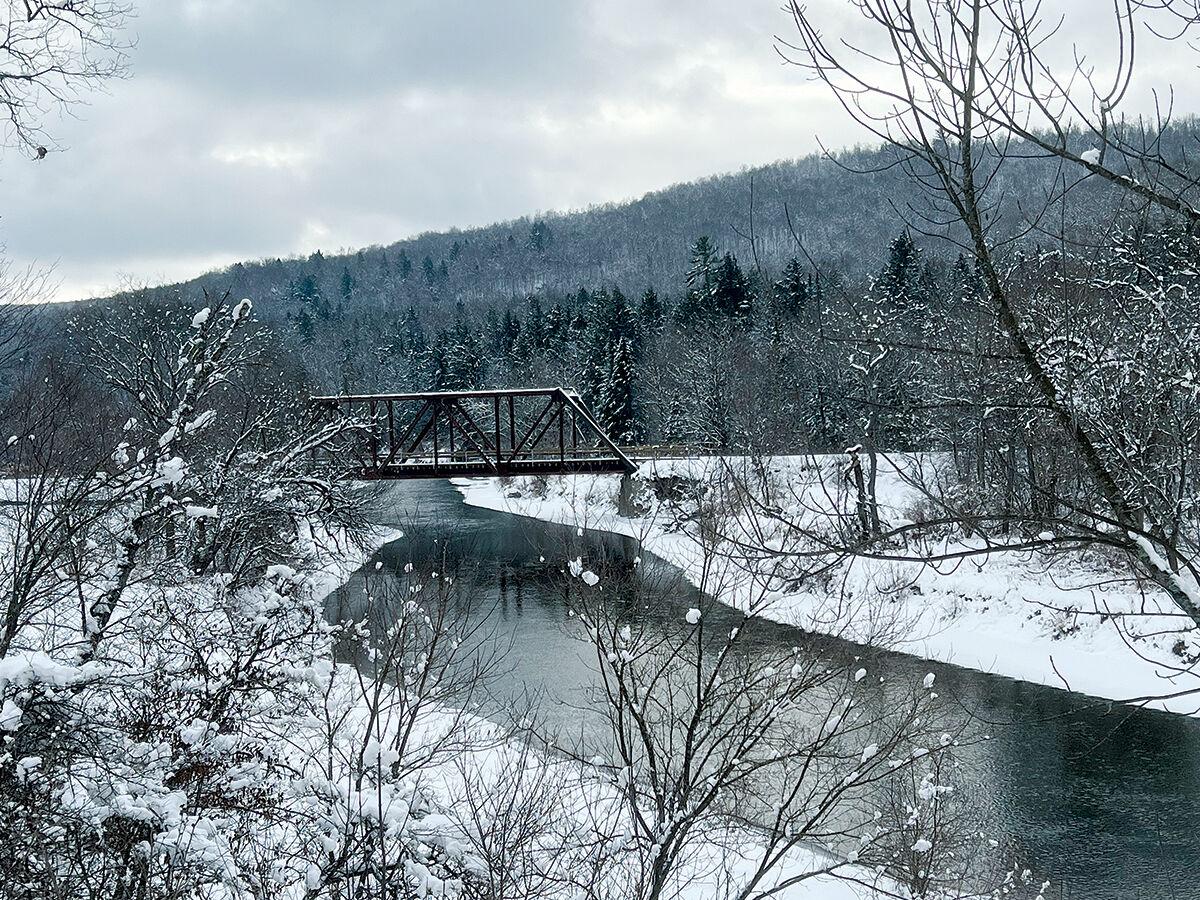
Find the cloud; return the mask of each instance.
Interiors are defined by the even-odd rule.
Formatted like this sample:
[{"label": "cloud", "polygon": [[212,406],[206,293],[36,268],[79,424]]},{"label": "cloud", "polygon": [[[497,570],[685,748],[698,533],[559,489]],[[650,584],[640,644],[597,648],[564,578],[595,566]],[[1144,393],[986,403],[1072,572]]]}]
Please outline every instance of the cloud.
[{"label": "cloud", "polygon": [[[833,147],[861,139],[832,100],[798,69],[781,64],[773,39],[791,27],[777,0],[699,0],[682,6],[672,0],[512,0],[503,4],[448,0],[332,4],[321,0],[189,0],[184,4],[144,1],[133,26],[138,40],[131,79],[112,84],[75,118],[49,123],[66,150],[36,164],[10,153],[0,163],[0,237],[18,262],[57,262],[62,298],[85,296],[122,282],[181,278],[218,264],[244,259],[390,242],[424,229],[482,224],[539,210],[568,208],[631,197],[671,183],[814,151],[816,134]],[[852,11],[841,0],[812,0],[827,7],[832,26],[848,27]]]}]

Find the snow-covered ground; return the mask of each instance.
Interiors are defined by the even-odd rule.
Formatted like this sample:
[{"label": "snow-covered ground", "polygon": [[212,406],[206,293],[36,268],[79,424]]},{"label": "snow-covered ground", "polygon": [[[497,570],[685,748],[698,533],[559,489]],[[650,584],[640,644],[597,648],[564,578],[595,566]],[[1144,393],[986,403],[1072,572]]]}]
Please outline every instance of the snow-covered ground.
[{"label": "snow-covered ground", "polygon": [[[543,896],[579,897],[566,883],[574,858],[557,850],[561,835],[620,836],[628,830],[622,790],[603,769],[538,753],[490,722],[450,705],[428,702],[413,721],[403,690],[322,654],[291,674],[303,688],[278,716],[274,700],[256,708],[252,739],[263,759],[271,759],[285,786],[276,801],[281,820],[272,825],[271,850],[278,855],[272,869],[284,897],[301,897],[322,878],[317,861],[331,855],[362,821],[384,824],[400,845],[410,841],[413,858],[405,863],[404,875],[428,897],[458,896],[422,861],[441,853],[472,867],[478,828],[498,814],[513,790],[530,789],[533,803],[545,802],[547,859],[538,862],[551,876],[563,878],[561,891]],[[235,606],[250,619],[280,605],[273,584],[304,584],[317,604],[352,577],[382,545],[403,537],[399,529],[380,527],[354,541],[346,535],[310,527],[301,535],[295,566],[272,565],[267,585],[247,589]],[[237,885],[241,876],[232,834],[186,807],[183,791],[164,792],[159,846],[173,848],[224,884]],[[864,900],[895,895],[896,886],[872,870],[847,863],[815,849],[796,848],[772,872],[778,883],[836,865],[853,882],[828,874],[812,875],[778,892],[779,900]],[[692,848],[676,896],[692,900],[712,897],[751,874],[763,851],[752,832],[732,824]],[[0,660],[0,692],[39,681],[61,687],[83,683],[111,662],[75,666],[69,653],[60,661],[32,648],[15,650]],[[213,579],[168,584],[144,583],[132,588],[111,621],[116,636],[105,645],[112,658],[130,659],[132,635],[119,628],[121,622],[151,621],[150,606],[165,590],[195,596],[196,604],[220,594]],[[218,760],[236,738],[197,718],[179,731],[182,753]],[[69,605],[47,610],[41,627],[27,629],[24,638],[47,649],[60,618],[63,632],[76,625]],[[23,709],[10,698],[0,697],[0,729],[9,734],[20,728]],[[229,790],[254,782],[260,771],[247,763]],[[17,760],[22,779],[42,765],[39,756]],[[90,791],[78,787],[71,802],[92,803]],[[148,791],[136,803],[156,804],[157,796]],[[404,754],[391,750],[404,732]],[[404,773],[382,776],[398,761]],[[75,783],[91,785],[90,776],[75,774]],[[620,879],[620,863],[603,877]],[[242,896],[214,888],[212,896]],[[595,845],[586,839],[580,853]]]},{"label": "snow-covered ground", "polygon": [[[727,562],[725,573],[715,576],[712,554],[703,552],[694,528],[679,522],[679,507],[642,490],[640,509],[631,516],[617,514],[619,475],[580,475],[548,478],[458,479],[454,483],[469,504],[565,524],[622,534],[640,540],[648,551],[680,567],[692,581],[727,603],[814,631],[870,644],[885,643],[888,649],[981,671],[1119,701],[1168,695],[1200,688],[1200,673],[1188,659],[1200,655],[1200,640],[1155,589],[1135,582],[1114,560],[1083,552],[1005,551],[932,566],[915,562],[856,559],[823,577],[765,590],[761,561]],[[847,501],[831,472],[839,460],[790,457],[770,460],[771,503],[787,518],[810,520]],[[877,494],[882,511],[893,524],[912,519],[916,495],[892,465],[881,465]],[[720,478],[729,461],[705,460],[644,462],[636,481],[684,476],[699,482]],[[1200,700],[1195,695],[1144,701],[1151,708],[1196,715]],[[760,536],[764,545],[786,547],[775,518]],[[751,535],[743,506],[723,531]]]}]

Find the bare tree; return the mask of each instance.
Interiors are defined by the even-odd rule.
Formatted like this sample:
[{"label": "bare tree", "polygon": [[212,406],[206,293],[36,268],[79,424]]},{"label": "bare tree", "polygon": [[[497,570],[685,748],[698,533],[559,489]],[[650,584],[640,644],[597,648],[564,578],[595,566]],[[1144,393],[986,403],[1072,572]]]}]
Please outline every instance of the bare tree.
[{"label": "bare tree", "polygon": [[120,33],[133,7],[122,0],[7,0],[0,11],[0,102],[7,120],[7,137],[36,159],[43,158],[54,145],[41,122],[51,112],[80,101],[82,93],[100,88],[107,81],[125,74],[128,46]]},{"label": "bare tree", "polygon": [[[1066,439],[1098,494],[1099,502],[1073,519],[1075,527],[1065,531],[1070,540],[1094,538],[1117,546],[1166,592],[1181,611],[1200,624],[1200,601],[1193,586],[1199,574],[1190,553],[1177,552],[1172,565],[1170,531],[1132,488],[1128,461],[1097,432],[1095,417],[1082,410],[1030,328],[1030,310],[1022,308],[1009,271],[1017,243],[1028,230],[1012,226],[997,185],[1022,154],[1045,152],[1103,176],[1131,195],[1192,220],[1181,199],[1190,183],[1183,172],[1161,156],[1153,139],[1142,148],[1142,161],[1158,160],[1157,180],[1148,184],[1100,165],[1088,151],[1070,149],[1072,135],[1064,117],[1084,110],[1069,90],[1075,83],[1068,76],[1057,77],[1043,55],[1047,34],[1042,5],[1008,0],[961,0],[915,3],[898,0],[859,0],[855,5],[864,22],[863,43],[830,41],[819,29],[815,15],[794,2],[791,9],[799,40],[784,43],[784,53],[826,84],[854,119],[896,150],[896,163],[924,190],[929,208],[910,212],[927,231],[935,229],[961,244],[974,262],[991,309],[1036,400]],[[1138,150],[1112,122],[1112,108],[1124,95],[1132,64],[1131,45],[1124,43],[1114,90],[1089,89],[1100,119],[1093,122],[1095,134],[1117,148]],[[1120,2],[1115,5],[1120,34],[1127,37],[1141,12],[1152,12],[1149,5]],[[1052,119],[1052,138],[1038,136]]]},{"label": "bare tree", "polygon": [[[587,758],[601,758],[620,797],[625,833],[622,876],[608,885],[621,896],[658,900],[690,879],[719,880],[726,895],[744,900],[779,896],[798,883],[820,876],[867,880],[885,894],[901,888],[856,864],[890,865],[890,848],[906,840],[906,852],[924,857],[934,835],[915,834],[911,824],[882,816],[884,789],[898,780],[914,779],[957,741],[959,732],[940,713],[931,675],[923,685],[882,685],[865,661],[848,669],[830,663],[817,644],[775,647],[766,620],[776,595],[716,544],[730,529],[692,519],[689,530],[703,547],[702,590],[716,596],[738,584],[747,607],[739,614],[700,598],[692,609],[674,608],[654,592],[652,579],[624,580],[615,573],[588,571],[579,560],[571,571],[583,584],[571,600],[594,649],[600,682],[594,696],[608,726],[603,739],[578,751]],[[724,868],[730,855],[745,862],[736,874]],[[744,597],[747,581],[757,585]],[[660,616],[647,611],[666,607]]]}]

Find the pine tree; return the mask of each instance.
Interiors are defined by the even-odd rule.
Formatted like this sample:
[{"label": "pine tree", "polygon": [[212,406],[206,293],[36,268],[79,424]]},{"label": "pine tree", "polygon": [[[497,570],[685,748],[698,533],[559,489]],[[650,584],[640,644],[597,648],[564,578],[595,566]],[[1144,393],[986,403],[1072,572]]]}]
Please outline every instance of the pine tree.
[{"label": "pine tree", "polygon": [[916,246],[909,231],[906,229],[890,243],[887,262],[874,283],[873,292],[876,297],[896,309],[910,311],[915,315],[922,316],[927,310],[931,287],[922,263],[920,250]]},{"label": "pine tree", "polygon": [[501,319],[498,352],[505,357],[511,357],[518,340],[521,328],[520,320],[512,314],[511,309],[506,309]]},{"label": "pine tree", "polygon": [[403,322],[403,334],[406,347],[425,349],[427,344],[423,326],[418,316],[415,306],[410,304],[406,311]]},{"label": "pine tree", "polygon": [[483,358],[478,337],[471,329],[466,319],[463,305],[458,303],[455,321],[451,329],[439,333],[434,352],[435,366],[435,387],[439,390],[475,390],[481,385],[483,377]]},{"label": "pine tree", "polygon": [[648,288],[644,293],[639,303],[638,314],[641,330],[645,336],[647,343],[651,343],[661,336],[664,327],[666,314],[664,305],[653,288]]},{"label": "pine tree", "polygon": [[405,251],[401,249],[397,262],[397,270],[401,280],[407,280],[412,271],[413,265],[411,260]]},{"label": "pine tree", "polygon": [[482,333],[485,346],[490,354],[495,355],[502,353],[503,340],[500,314],[494,305],[490,304],[485,311]]},{"label": "pine tree", "polygon": [[748,321],[752,316],[753,299],[749,282],[733,254],[726,251],[718,267],[714,281],[712,297],[712,306],[715,311],[726,316]]},{"label": "pine tree", "polygon": [[667,400],[666,408],[662,416],[661,430],[663,439],[670,443],[691,444],[695,439],[694,428],[691,427],[688,409],[680,393],[672,390]]},{"label": "pine tree", "polygon": [[620,444],[633,444],[639,440],[634,399],[635,364],[632,342],[627,338],[622,337],[617,340],[614,347],[607,379],[604,388],[600,412],[601,422],[612,439]]},{"label": "pine tree", "polygon": [[536,294],[527,298],[525,323],[521,333],[530,352],[541,352],[547,349],[546,340],[546,317],[543,312],[540,301]]},{"label": "pine tree", "polygon": [[691,263],[685,278],[688,289],[687,297],[692,307],[698,311],[712,310],[716,284],[716,272],[718,261],[718,251],[707,236],[700,236],[691,248]]},{"label": "pine tree", "polygon": [[928,274],[922,263],[920,253],[907,229],[889,243],[887,260],[856,313],[854,328],[858,345],[851,350],[852,367],[857,373],[861,393],[862,415],[866,425],[862,442],[870,453],[872,470],[874,466],[874,451],[883,439],[898,448],[911,446],[926,430],[927,416],[922,411],[932,367],[913,353],[912,348],[924,340],[929,317],[929,303],[932,293]]},{"label": "pine tree", "polygon": [[805,312],[809,299],[809,278],[798,258],[792,257],[785,267],[773,293],[776,313],[782,320],[795,319]]},{"label": "pine tree", "polygon": [[620,289],[614,286],[611,292],[608,306],[603,312],[608,333],[610,350],[618,338],[625,338],[630,340],[635,352],[639,352],[639,325],[635,311],[629,301]]},{"label": "pine tree", "polygon": [[585,403],[594,409],[598,409],[604,400],[604,393],[609,374],[612,343],[611,314],[612,299],[607,290],[602,289],[590,295],[585,319],[586,323],[581,346],[581,356],[580,391]]},{"label": "pine tree", "polygon": [[324,297],[314,276],[309,273],[291,284],[289,291],[292,299],[303,306],[312,309],[321,320],[329,320],[331,312],[328,301]]},{"label": "pine tree", "polygon": [[306,309],[301,309],[296,318],[296,329],[303,344],[311,344],[315,336],[315,331],[313,319]]},{"label": "pine tree", "polygon": [[546,315],[545,324],[545,334],[546,348],[561,352],[567,342],[570,332],[570,315],[560,302],[556,302]]}]

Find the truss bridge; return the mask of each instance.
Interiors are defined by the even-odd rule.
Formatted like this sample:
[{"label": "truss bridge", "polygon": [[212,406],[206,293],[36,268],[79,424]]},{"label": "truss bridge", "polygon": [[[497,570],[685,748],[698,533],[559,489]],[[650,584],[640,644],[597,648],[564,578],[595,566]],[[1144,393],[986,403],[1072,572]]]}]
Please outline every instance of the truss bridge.
[{"label": "truss bridge", "polygon": [[637,466],[611,439],[574,392],[556,386],[551,388],[321,396],[311,399],[318,408],[360,423],[341,450],[351,462],[351,476],[360,479],[419,479],[476,476],[502,476],[583,473],[632,473]]}]

